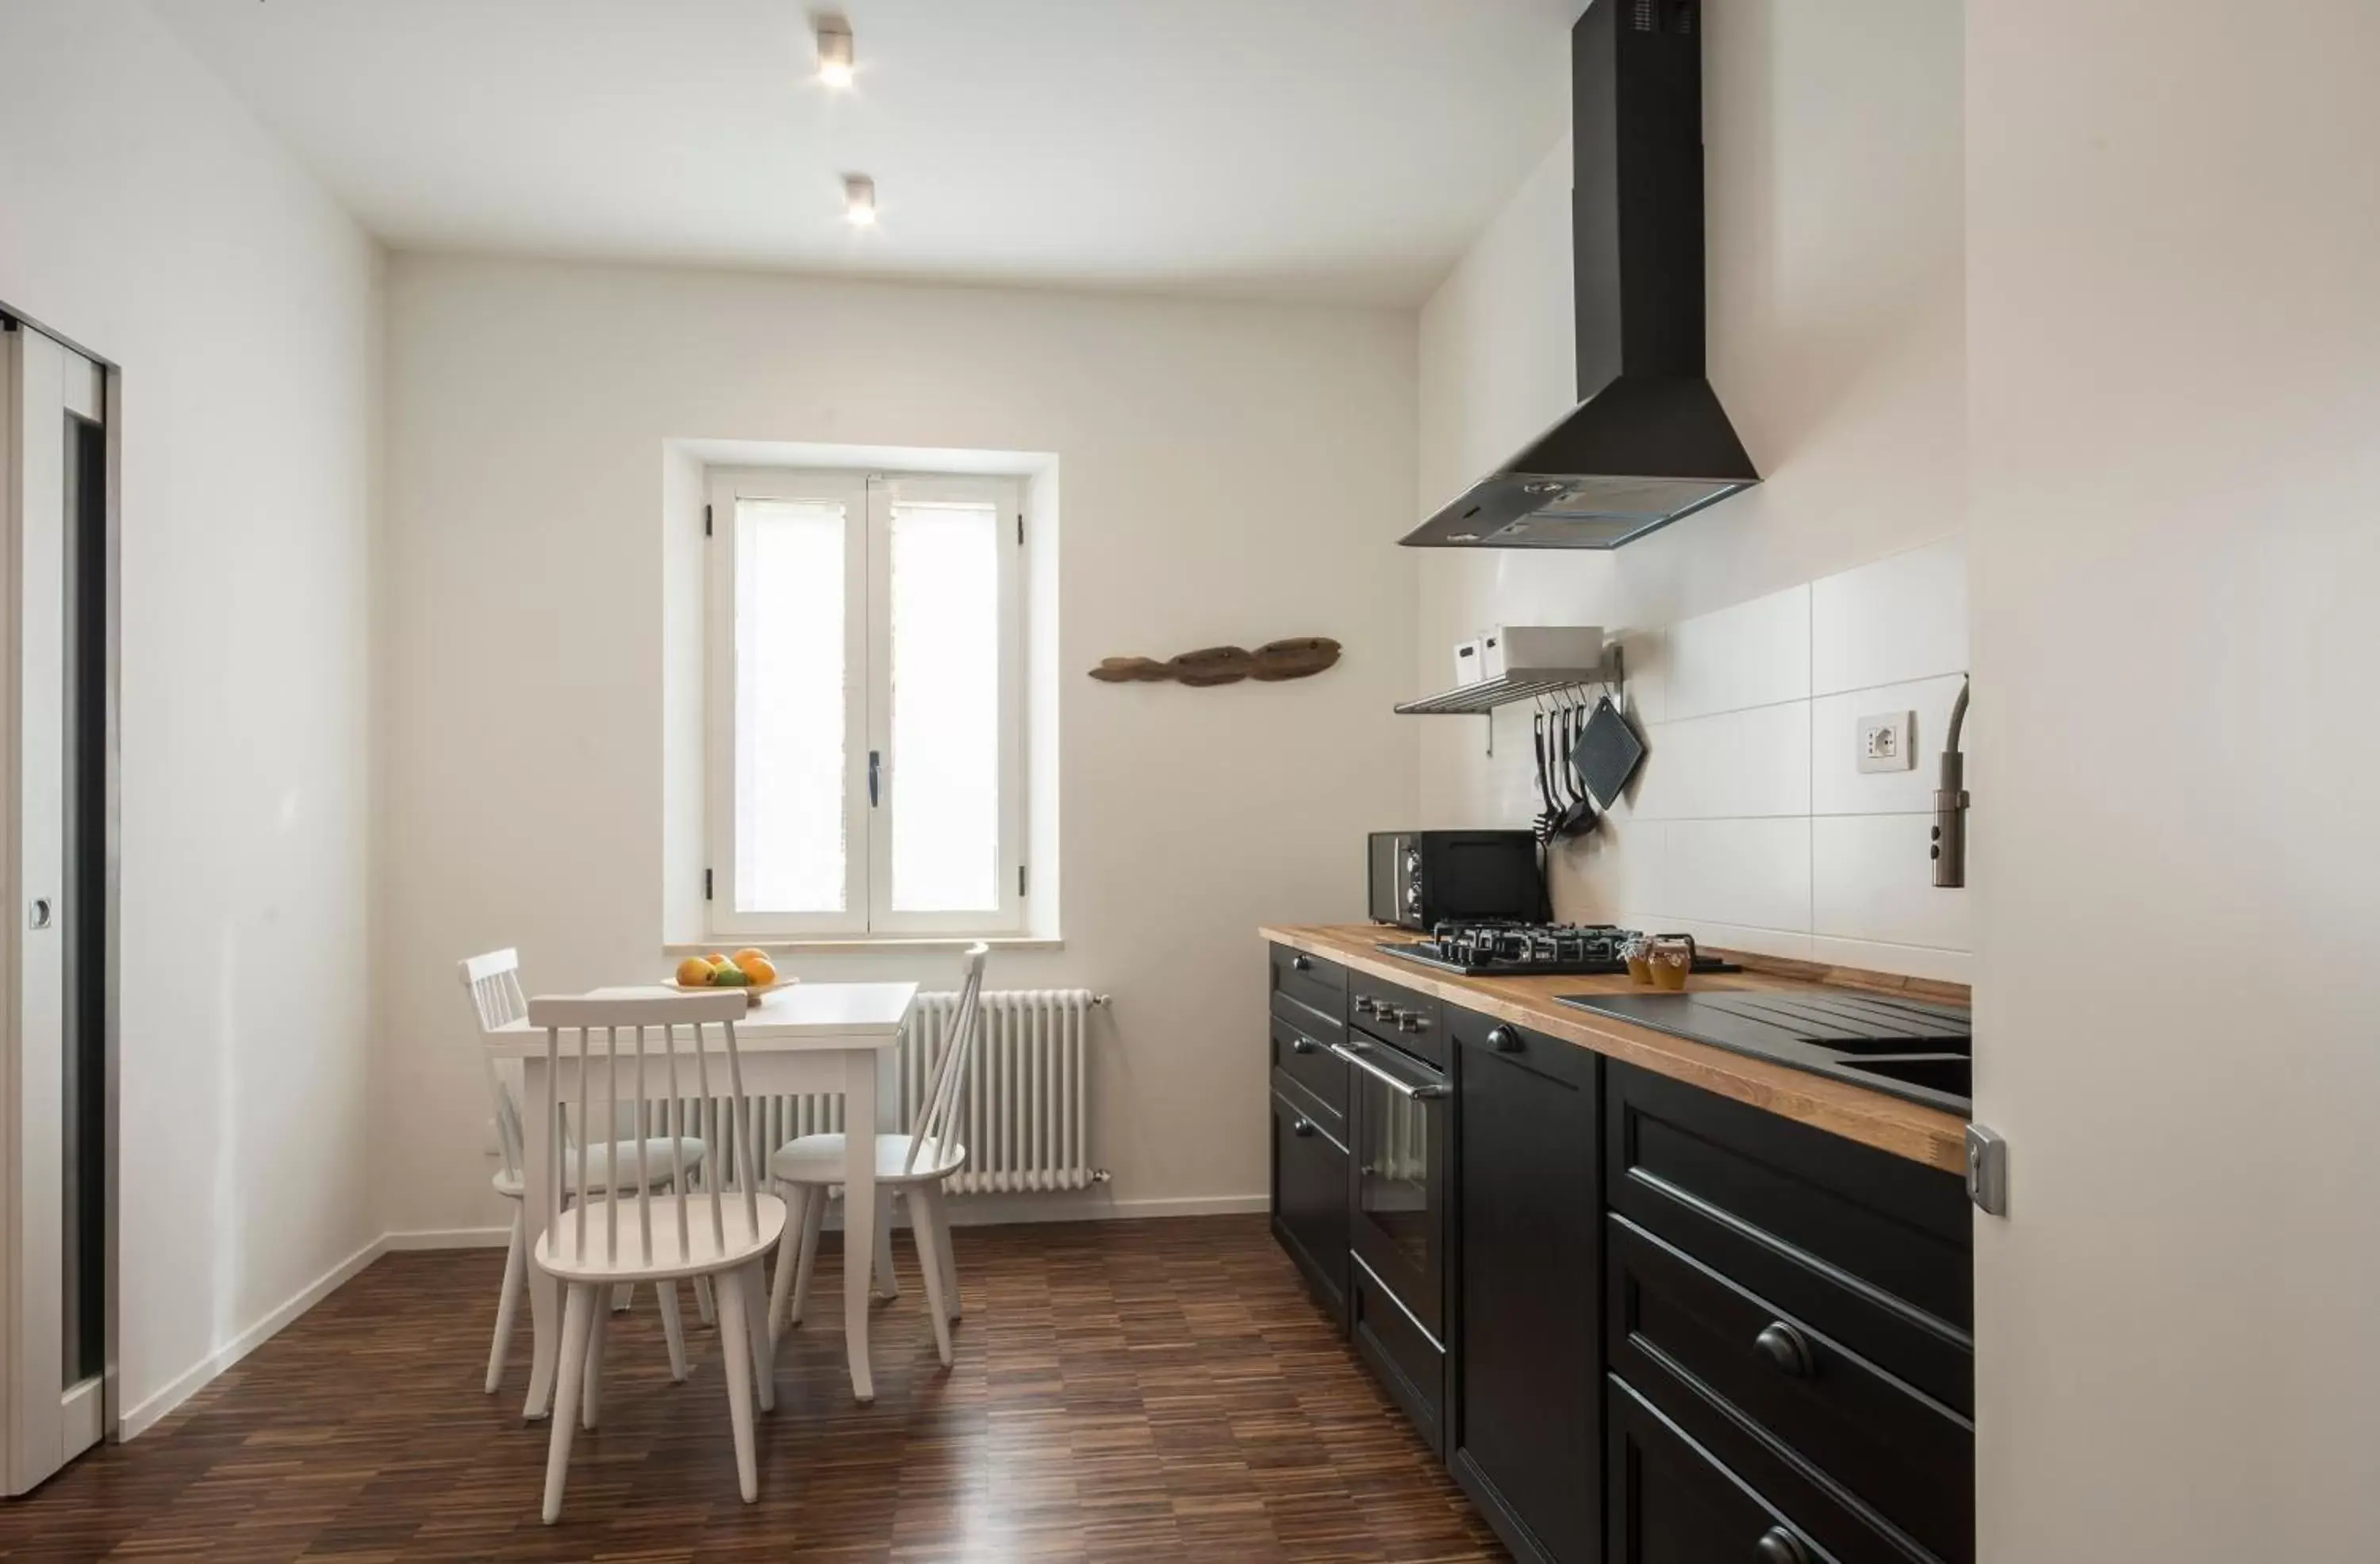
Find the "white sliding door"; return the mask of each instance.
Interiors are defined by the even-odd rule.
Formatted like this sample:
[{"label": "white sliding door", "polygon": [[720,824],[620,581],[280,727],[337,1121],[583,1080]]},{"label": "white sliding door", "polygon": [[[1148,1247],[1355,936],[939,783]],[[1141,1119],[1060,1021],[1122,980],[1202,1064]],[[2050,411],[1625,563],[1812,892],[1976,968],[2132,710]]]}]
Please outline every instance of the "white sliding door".
[{"label": "white sliding door", "polygon": [[103,770],[79,702],[104,699],[105,552],[87,552],[94,525],[105,536],[104,374],[98,365],[29,327],[7,329],[5,417],[0,417],[6,545],[0,552],[0,743],[5,743],[5,822],[0,822],[0,870],[6,891],[0,1086],[0,1219],[6,1222],[0,1320],[6,1330],[6,1491],[22,1494],[101,1438],[105,1428],[107,1227],[103,986],[104,941],[99,891],[105,873],[86,856],[102,849]]}]

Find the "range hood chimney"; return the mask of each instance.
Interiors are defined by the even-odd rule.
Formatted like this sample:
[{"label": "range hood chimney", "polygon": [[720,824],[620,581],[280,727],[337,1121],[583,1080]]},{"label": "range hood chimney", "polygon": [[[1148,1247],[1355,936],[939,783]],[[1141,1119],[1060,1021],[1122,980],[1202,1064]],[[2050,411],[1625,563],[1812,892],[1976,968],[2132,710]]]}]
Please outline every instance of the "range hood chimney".
[{"label": "range hood chimney", "polygon": [[1706,379],[1699,0],[1593,0],[1572,29],[1573,249],[1579,405],[1552,429],[1402,540],[1409,547],[1614,549],[1760,481]]}]

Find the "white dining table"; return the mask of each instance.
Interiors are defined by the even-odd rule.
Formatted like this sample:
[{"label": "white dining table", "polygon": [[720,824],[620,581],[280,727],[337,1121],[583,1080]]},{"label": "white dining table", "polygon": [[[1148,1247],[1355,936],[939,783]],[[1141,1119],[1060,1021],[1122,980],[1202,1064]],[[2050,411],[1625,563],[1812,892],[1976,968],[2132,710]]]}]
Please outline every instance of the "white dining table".
[{"label": "white dining table", "polygon": [[[898,1101],[890,1085],[895,1047],[917,997],[917,983],[797,983],[767,991],[735,1029],[746,1097],[839,1093],[844,1097],[846,1134],[844,1306],[846,1344],[855,1397],[863,1403],[874,1400],[868,1350],[868,1301],[877,1199],[873,1136],[863,1126],[888,1131]],[[518,1061],[523,1072],[525,1159],[524,1216],[532,1254],[553,1202],[549,1172],[552,1115],[549,1110],[545,1033],[521,1019],[485,1033],[492,1056]],[[550,1412],[562,1317],[561,1286],[533,1265],[528,1279],[535,1351],[524,1416],[537,1421]],[[599,997],[673,992],[662,985],[594,989]],[[565,1054],[556,1064],[567,1099],[576,1060]],[[713,1029],[703,1034],[707,1050],[723,1054],[723,1037]],[[759,1153],[762,1169],[774,1147],[762,1146]]]}]

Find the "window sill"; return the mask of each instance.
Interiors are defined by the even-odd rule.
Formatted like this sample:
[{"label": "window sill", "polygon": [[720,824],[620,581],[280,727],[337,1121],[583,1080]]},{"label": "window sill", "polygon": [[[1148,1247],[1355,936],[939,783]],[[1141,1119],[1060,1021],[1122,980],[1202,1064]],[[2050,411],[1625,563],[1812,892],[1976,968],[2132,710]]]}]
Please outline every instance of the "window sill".
[{"label": "window sill", "polygon": [[1062,937],[1023,936],[971,936],[934,935],[906,937],[899,936],[770,939],[747,936],[722,936],[702,943],[667,942],[662,948],[668,956],[701,955],[724,949],[756,948],[765,952],[794,954],[896,953],[922,952],[963,951],[979,940],[995,950],[1015,952],[1063,950]]}]

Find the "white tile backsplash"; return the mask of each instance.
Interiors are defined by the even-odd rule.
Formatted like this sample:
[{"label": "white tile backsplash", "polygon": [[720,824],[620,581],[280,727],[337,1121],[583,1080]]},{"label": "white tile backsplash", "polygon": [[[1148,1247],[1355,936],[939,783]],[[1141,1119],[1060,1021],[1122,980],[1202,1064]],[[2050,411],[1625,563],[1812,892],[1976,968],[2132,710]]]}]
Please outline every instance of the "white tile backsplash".
[{"label": "white tile backsplash", "polygon": [[1807,697],[1811,693],[1811,588],[1801,586],[1670,625],[1664,637],[1665,685],[1662,717],[1670,721]]},{"label": "white tile backsplash", "polygon": [[1815,581],[1811,587],[1811,692],[1819,695],[1913,681],[1964,670],[1969,666],[1966,555],[1963,539],[1950,539]]},{"label": "white tile backsplash", "polygon": [[1968,890],[1934,887],[1929,853],[1932,814],[1820,817],[1812,821],[1812,932],[1819,935],[1891,944],[1963,951],[1970,949]]},{"label": "white tile backsplash", "polygon": [[1805,815],[1811,812],[1811,747],[1813,729],[1808,702],[1793,701],[1655,725],[1647,733],[1647,753],[1633,808],[1636,818],[1696,818]]},{"label": "white tile backsplash", "polygon": [[1670,920],[1695,919],[1789,931],[1809,931],[1812,896],[1811,819],[1804,816],[1758,819],[1705,819],[1665,822],[1663,857],[1654,909]]},{"label": "white tile backsplash", "polygon": [[[1690,933],[1712,945],[1956,981],[1968,979],[1969,891],[1932,887],[1927,848],[1938,756],[1967,659],[1965,549],[1954,539],[1675,624],[1624,634],[1632,710],[1649,749],[1631,794],[1592,837],[1554,849],[1555,909],[1560,915]],[[1912,710],[1914,768],[1883,774],[1858,771],[1855,739],[1861,716]],[[1964,747],[1975,749],[1978,723],[1971,716]]]}]

